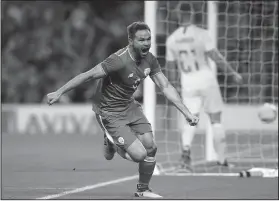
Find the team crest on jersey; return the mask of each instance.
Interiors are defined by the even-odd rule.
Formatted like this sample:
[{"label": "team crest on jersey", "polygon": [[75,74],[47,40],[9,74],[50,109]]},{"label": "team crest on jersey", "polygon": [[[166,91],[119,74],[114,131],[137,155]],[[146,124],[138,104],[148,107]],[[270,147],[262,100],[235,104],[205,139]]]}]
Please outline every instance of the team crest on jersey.
[{"label": "team crest on jersey", "polygon": [[123,137],[119,137],[118,140],[118,142],[122,145],[124,145],[124,138]]},{"label": "team crest on jersey", "polygon": [[128,78],[131,78],[135,75],[132,73],[130,74],[129,74]]},{"label": "team crest on jersey", "polygon": [[148,76],[150,73],[150,68],[146,68],[144,71],[145,76]]}]

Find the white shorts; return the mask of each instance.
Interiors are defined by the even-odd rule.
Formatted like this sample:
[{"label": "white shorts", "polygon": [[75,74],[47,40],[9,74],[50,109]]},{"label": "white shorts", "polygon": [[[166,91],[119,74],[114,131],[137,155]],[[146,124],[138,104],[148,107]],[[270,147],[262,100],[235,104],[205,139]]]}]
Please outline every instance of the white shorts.
[{"label": "white shorts", "polygon": [[202,108],[203,108],[204,112],[211,114],[214,113],[221,112],[223,108],[223,101],[220,90],[217,80],[211,80],[211,82],[209,82],[207,86],[200,87],[196,85],[196,86],[192,88],[182,89],[182,98],[183,102],[187,107],[190,111],[191,113],[195,114],[199,114]]}]

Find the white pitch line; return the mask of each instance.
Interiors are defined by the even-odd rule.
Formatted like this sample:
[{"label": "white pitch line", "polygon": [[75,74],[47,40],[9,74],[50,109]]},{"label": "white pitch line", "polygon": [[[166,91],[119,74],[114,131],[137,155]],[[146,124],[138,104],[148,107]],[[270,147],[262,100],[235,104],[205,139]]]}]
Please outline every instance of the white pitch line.
[{"label": "white pitch line", "polygon": [[[56,194],[45,196],[46,197],[36,198],[37,199],[44,199],[42,200],[49,199],[53,199],[61,197],[66,195],[78,193],[99,188],[110,185],[128,181],[138,178],[138,175],[132,175],[134,176],[130,176],[119,179],[109,181],[105,182],[98,183],[94,185],[84,186],[86,187],[77,188],[73,190],[66,191]],[[193,162],[192,166],[194,166],[204,164],[208,162],[209,161],[203,160],[199,161]],[[236,153],[238,152],[228,154],[229,157],[240,155],[247,152],[247,150],[243,150],[243,151]],[[260,148],[253,148],[248,150],[250,151],[248,152],[252,153],[259,149]],[[261,149],[266,149],[266,147],[265,147]]]},{"label": "white pitch line", "polygon": [[123,182],[132,180],[138,178],[138,175],[134,175],[134,176],[125,177],[120,179],[113,180],[106,182],[98,183],[94,185],[87,186],[68,191],[64,191],[64,192],[52,195],[44,196],[46,197],[36,198],[39,199],[52,199],[64,196],[69,194],[73,194],[78,193],[89,190],[95,189],[106,186]]},{"label": "white pitch line", "polygon": [[59,188],[51,187],[53,188],[49,187],[2,187],[3,189],[14,190],[72,190],[77,188],[67,188],[57,187]]}]

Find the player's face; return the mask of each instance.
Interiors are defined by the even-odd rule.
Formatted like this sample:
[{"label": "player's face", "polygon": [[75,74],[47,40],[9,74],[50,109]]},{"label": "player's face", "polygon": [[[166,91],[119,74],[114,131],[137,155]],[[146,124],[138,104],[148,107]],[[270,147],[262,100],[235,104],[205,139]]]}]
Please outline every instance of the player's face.
[{"label": "player's face", "polygon": [[134,50],[139,57],[144,58],[148,53],[151,46],[151,35],[149,30],[138,30],[135,34],[134,38],[131,42],[133,46]]},{"label": "player's face", "polygon": [[178,22],[179,24],[190,23],[192,22],[191,14],[187,13],[178,13]]}]

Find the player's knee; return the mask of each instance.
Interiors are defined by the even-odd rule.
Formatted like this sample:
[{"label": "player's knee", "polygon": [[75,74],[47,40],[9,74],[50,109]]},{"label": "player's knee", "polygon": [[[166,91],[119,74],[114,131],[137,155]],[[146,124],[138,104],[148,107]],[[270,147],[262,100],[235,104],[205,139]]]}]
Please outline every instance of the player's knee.
[{"label": "player's knee", "polygon": [[151,139],[147,140],[144,141],[144,146],[146,150],[147,154],[147,156],[154,157],[157,151],[157,146],[154,141],[152,137]]},{"label": "player's knee", "polygon": [[147,154],[147,150],[142,146],[138,146],[140,147],[130,147],[127,149],[127,153],[129,154],[133,161],[138,163],[139,162],[143,161],[146,158]]},{"label": "player's knee", "polygon": [[131,158],[132,158],[134,162],[139,162],[143,161],[146,157],[147,155],[147,151],[146,150],[142,150],[138,152],[133,154],[132,156],[131,154]]},{"label": "player's knee", "polygon": [[147,150],[147,156],[152,157],[154,157],[156,154],[157,150],[157,146],[154,142],[153,145],[149,148],[145,149]]},{"label": "player's knee", "polygon": [[126,151],[130,156],[134,162],[139,162],[144,160],[147,155],[147,151],[145,147],[143,145],[140,140],[136,139],[126,150]]}]

